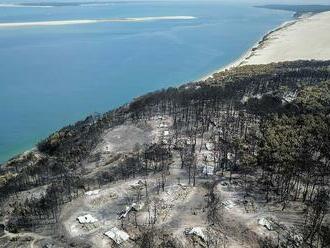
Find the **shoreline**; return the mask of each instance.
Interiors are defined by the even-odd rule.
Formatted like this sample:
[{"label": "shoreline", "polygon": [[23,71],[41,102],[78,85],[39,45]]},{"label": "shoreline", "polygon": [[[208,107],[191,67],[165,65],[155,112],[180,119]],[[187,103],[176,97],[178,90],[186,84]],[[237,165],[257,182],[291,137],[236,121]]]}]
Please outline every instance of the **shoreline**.
[{"label": "shoreline", "polygon": [[[317,15],[321,13],[314,13],[312,14],[306,14],[298,16],[294,16],[291,20],[286,21],[281,24],[268,32],[250,48],[245,52],[238,58],[232,62],[206,75],[199,79],[191,82],[197,82],[204,81],[212,77],[217,73],[236,67],[247,64],[250,58],[255,56],[255,55],[259,50],[263,50],[264,48],[269,46],[268,42],[273,39],[272,35],[281,32],[286,29],[287,29],[293,25],[303,22],[307,19]],[[133,18],[128,18],[120,19],[120,21],[144,21],[157,20],[162,20],[170,18],[170,19],[177,18],[187,19],[187,18],[191,19],[196,17],[182,16],[167,16],[165,17],[155,17]],[[19,153],[4,161],[0,161],[0,166],[13,158],[23,153]],[[324,12],[322,13],[328,13],[330,16],[330,12]],[[310,33],[306,33],[307,37]],[[35,149],[34,145],[31,149]],[[275,43],[279,42],[277,39]],[[111,21],[115,21],[112,18]],[[1,22],[0,25],[1,28]]]},{"label": "shoreline", "polygon": [[242,55],[232,62],[224,66],[217,69],[212,72],[207,74],[196,80],[194,82],[204,81],[210,78],[213,78],[214,74],[231,69],[237,67],[241,66],[246,64],[248,60],[249,59],[254,56],[256,52],[264,47],[266,42],[267,42],[272,34],[279,32],[313,15],[317,14],[319,13],[307,13],[300,15],[296,15],[299,13],[294,13],[293,16],[293,20],[286,21],[281,24],[273,29],[269,31],[264,35],[250,48],[242,54]]}]

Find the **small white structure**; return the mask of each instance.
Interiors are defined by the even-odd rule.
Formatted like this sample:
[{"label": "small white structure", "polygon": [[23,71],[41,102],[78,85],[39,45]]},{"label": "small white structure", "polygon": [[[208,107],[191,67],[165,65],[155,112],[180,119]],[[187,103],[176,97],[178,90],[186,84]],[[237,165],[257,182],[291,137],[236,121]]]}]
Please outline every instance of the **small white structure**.
[{"label": "small white structure", "polygon": [[161,128],[165,128],[169,126],[165,123],[162,123],[158,126]]},{"label": "small white structure", "polygon": [[233,161],[235,157],[235,154],[233,153],[227,153],[227,159]]},{"label": "small white structure", "polygon": [[169,131],[167,130],[166,129],[163,133],[164,136],[168,136],[169,135]]},{"label": "small white structure", "polygon": [[222,204],[226,209],[230,209],[234,207],[235,205],[235,203],[230,200],[225,200],[227,201],[223,201]]},{"label": "small white structure", "polygon": [[262,219],[259,219],[258,224],[263,226],[269,230],[269,231],[273,230],[272,224],[271,223],[268,219],[264,218],[260,218]]},{"label": "small white structure", "polygon": [[111,230],[103,234],[110,238],[116,243],[119,245],[120,244],[128,240],[129,239],[129,235],[124,231],[117,228],[118,227],[113,227]]},{"label": "small white structure", "polygon": [[77,219],[79,222],[81,224],[94,223],[98,221],[98,220],[91,215],[90,214],[86,214],[88,215],[78,216]]},{"label": "small white structure", "polygon": [[145,186],[145,182],[141,181],[143,180],[139,180],[130,185],[130,187],[135,188],[140,187],[144,187]]},{"label": "small white structure", "polygon": [[144,204],[144,203],[141,202],[140,204],[134,203],[132,204],[131,208],[137,211],[139,211],[143,208]]},{"label": "small white structure", "polygon": [[92,190],[94,191],[89,191],[85,192],[85,195],[89,196],[98,195],[100,191],[101,190]]},{"label": "small white structure", "polygon": [[204,241],[208,240],[207,239],[203,232],[203,229],[200,227],[195,227],[191,228],[191,230],[186,232],[187,235],[194,235],[199,237],[200,238]]},{"label": "small white structure", "polygon": [[214,149],[214,145],[211,143],[206,143],[205,146],[208,151],[212,151]]},{"label": "small white structure", "polygon": [[202,173],[205,175],[213,175],[214,173],[214,168],[213,166],[203,165],[203,169]]},{"label": "small white structure", "polygon": [[303,242],[303,238],[302,235],[296,234],[298,235],[294,235],[293,238],[296,243],[301,244]]}]

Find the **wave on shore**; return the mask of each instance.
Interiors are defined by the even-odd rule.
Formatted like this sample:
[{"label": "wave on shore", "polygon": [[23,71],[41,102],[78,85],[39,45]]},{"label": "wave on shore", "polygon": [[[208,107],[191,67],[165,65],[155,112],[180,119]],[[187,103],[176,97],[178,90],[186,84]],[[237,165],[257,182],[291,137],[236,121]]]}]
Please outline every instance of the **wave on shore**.
[{"label": "wave on shore", "polygon": [[151,17],[129,18],[123,18],[101,19],[97,19],[75,20],[70,20],[52,21],[48,21],[28,22],[24,22],[4,23],[0,23],[0,28],[17,27],[21,27],[42,26],[52,26],[67,25],[88,24],[107,22],[140,22],[151,21],[172,20],[187,20],[196,19],[196,17],[190,16],[161,16],[159,17]]}]

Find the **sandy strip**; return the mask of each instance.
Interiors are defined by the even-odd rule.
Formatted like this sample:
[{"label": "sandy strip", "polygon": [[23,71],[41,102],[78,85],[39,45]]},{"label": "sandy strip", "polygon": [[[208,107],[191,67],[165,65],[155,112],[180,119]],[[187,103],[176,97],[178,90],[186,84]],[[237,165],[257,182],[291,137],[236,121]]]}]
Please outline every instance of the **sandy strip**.
[{"label": "sandy strip", "polygon": [[103,2],[97,3],[99,2],[91,3],[81,3],[77,2],[77,3],[72,2],[74,3],[59,5],[53,4],[52,6],[51,2],[49,5],[43,4],[38,5],[37,3],[36,5],[30,4],[8,4],[6,3],[0,4],[0,8],[44,8],[63,7],[86,7],[105,6],[112,5],[115,3],[111,2]]},{"label": "sandy strip", "polygon": [[257,44],[238,59],[232,63],[213,72],[199,80],[204,80],[210,77],[215,73],[234,67],[245,65],[260,64],[266,64],[274,62],[279,62],[299,60],[309,60],[313,59],[318,60],[330,60],[330,11],[311,15],[306,15],[294,21],[286,22],[279,27],[265,35]]},{"label": "sandy strip", "polygon": [[31,5],[15,4],[0,4],[0,8],[51,8],[54,6],[42,5]]},{"label": "sandy strip", "polygon": [[4,23],[0,23],[0,28],[22,27],[44,26],[51,26],[70,25],[85,24],[89,24],[107,22],[140,22],[151,21],[172,20],[187,20],[194,19],[197,17],[189,16],[163,16],[159,17],[152,17],[130,18],[118,18],[106,19],[74,20],[51,21],[29,22],[24,22]]}]

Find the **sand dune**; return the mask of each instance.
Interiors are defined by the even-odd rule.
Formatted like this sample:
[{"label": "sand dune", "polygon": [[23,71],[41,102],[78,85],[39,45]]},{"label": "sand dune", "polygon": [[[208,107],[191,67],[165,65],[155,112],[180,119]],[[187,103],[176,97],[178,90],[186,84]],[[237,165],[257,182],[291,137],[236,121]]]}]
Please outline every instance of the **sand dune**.
[{"label": "sand dune", "polygon": [[236,60],[228,65],[217,70],[199,79],[198,81],[206,79],[213,76],[213,74],[224,70],[243,65],[266,64],[276,62],[280,62],[300,60],[330,60],[330,11],[311,15],[306,15],[294,21],[287,22],[278,27],[264,36],[262,40]]},{"label": "sand dune", "polygon": [[300,60],[309,60],[313,59],[318,60],[330,60],[330,11],[317,14],[302,18],[294,22],[287,24],[275,31],[268,34],[264,39],[248,57],[244,59],[240,65],[247,64],[265,64],[273,62],[278,62]]},{"label": "sand dune", "polygon": [[39,26],[52,26],[67,25],[88,24],[96,23],[109,22],[139,22],[150,21],[171,20],[187,20],[194,19],[197,17],[189,16],[162,16],[158,17],[152,17],[130,18],[124,18],[102,19],[97,19],[75,20],[71,20],[51,21],[29,22],[24,22],[4,23],[0,23],[0,28],[20,27]]}]

